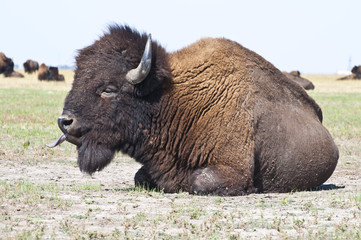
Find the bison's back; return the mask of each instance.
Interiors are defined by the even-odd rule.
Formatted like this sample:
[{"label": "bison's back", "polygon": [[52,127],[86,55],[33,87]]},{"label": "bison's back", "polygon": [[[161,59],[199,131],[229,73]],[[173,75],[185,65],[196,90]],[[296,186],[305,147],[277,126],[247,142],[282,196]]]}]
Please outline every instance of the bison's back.
[{"label": "bison's back", "polygon": [[189,161],[190,166],[217,165],[227,164],[240,173],[238,181],[247,181],[248,186],[254,183],[261,191],[289,191],[293,189],[304,189],[318,186],[328,179],[334,170],[338,160],[338,150],[327,130],[322,126],[322,114],[321,110],[314,100],[307,94],[301,86],[289,79],[270,63],[260,56],[236,43],[225,39],[215,39],[207,38],[199,41],[180,51],[173,53],[170,57],[174,87],[171,93],[177,101],[177,110],[173,111],[172,119],[176,120],[172,129],[176,132],[175,145],[187,153],[182,155],[189,158],[182,161]]},{"label": "bison's back", "polygon": [[246,68],[246,58],[247,50],[240,45],[230,40],[206,38],[170,55],[170,61],[173,77],[173,87],[169,95],[175,102],[172,106],[172,111],[168,107],[166,113],[173,125],[166,128],[177,137],[172,139],[171,146],[182,150],[179,154],[188,165],[194,167],[200,167],[206,165],[226,164],[236,170],[240,175],[248,179],[247,184],[252,186],[252,164],[254,147],[253,124],[253,107],[254,97],[252,80],[245,74]]},{"label": "bison's back", "polygon": [[255,134],[255,186],[264,191],[269,192],[285,192],[297,189],[305,189],[319,186],[329,178],[333,172],[336,166],[338,158],[338,150],[331,136],[327,130],[322,124],[322,111],[315,101],[308,95],[300,85],[289,79],[275,68],[273,71],[255,66],[253,70],[256,88],[256,92],[254,110]]}]

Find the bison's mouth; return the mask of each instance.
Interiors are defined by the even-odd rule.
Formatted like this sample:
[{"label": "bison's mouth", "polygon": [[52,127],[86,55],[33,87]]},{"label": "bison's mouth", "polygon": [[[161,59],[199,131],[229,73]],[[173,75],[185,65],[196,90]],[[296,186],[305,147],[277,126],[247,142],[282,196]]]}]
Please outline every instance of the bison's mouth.
[{"label": "bison's mouth", "polygon": [[82,145],[80,138],[75,137],[66,133],[63,133],[58,139],[53,142],[49,144],[46,144],[47,147],[52,148],[53,148],[59,145],[65,141],[67,141],[79,147]]},{"label": "bison's mouth", "polygon": [[91,174],[95,172],[103,169],[113,158],[116,151],[114,147],[107,145],[100,141],[97,141],[99,136],[99,132],[87,127],[80,121],[75,117],[75,115],[68,111],[63,111],[63,113],[58,119],[58,125],[63,134],[59,138],[53,142],[46,145],[50,148],[53,148],[61,144],[65,141],[67,141],[77,146],[78,156],[78,164],[81,171]]},{"label": "bison's mouth", "polygon": [[82,145],[81,136],[81,126],[75,118],[68,115],[62,115],[62,116],[58,118],[58,125],[60,129],[63,133],[58,139],[51,143],[46,145],[50,148],[53,148],[59,145],[65,141],[67,141],[79,147]]}]

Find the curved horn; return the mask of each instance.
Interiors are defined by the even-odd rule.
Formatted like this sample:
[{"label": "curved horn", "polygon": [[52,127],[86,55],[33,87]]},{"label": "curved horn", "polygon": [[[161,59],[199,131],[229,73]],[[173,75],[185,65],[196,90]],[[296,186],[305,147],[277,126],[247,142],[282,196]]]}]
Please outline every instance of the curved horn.
[{"label": "curved horn", "polygon": [[151,34],[149,34],[148,38],[143,55],[141,60],[137,68],[130,70],[126,75],[126,80],[129,82],[134,85],[137,84],[141,83],[147,76],[148,75],[151,68],[152,51],[151,42],[152,44],[151,38]]}]

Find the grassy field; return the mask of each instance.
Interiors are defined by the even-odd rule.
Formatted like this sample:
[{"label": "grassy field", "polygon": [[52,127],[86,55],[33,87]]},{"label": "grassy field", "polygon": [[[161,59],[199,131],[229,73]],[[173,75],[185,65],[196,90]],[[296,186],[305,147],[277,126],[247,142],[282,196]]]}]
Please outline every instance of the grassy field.
[{"label": "grassy field", "polygon": [[256,194],[240,197],[194,196],[187,193],[169,194],[141,189],[133,187],[133,176],[140,166],[127,156],[119,154],[107,168],[91,177],[80,173],[76,164],[76,150],[73,145],[66,143],[55,149],[48,149],[44,145],[57,138],[60,134],[56,121],[62,110],[64,99],[72,84],[73,71],[59,71],[65,75],[66,82],[39,82],[34,75],[25,74],[24,79],[11,79],[0,77],[0,239],[361,239],[361,81],[336,81],[337,76],[329,75],[305,75],[317,87],[309,93],[323,109],[324,124],[329,130],[340,150],[340,159],[336,171],[323,188],[317,191],[296,192],[284,194]]}]

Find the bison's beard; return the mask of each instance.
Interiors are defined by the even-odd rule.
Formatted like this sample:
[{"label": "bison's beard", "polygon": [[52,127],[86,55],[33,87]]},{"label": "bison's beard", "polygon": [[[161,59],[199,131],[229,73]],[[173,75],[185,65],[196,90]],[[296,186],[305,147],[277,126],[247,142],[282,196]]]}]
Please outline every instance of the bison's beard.
[{"label": "bison's beard", "polygon": [[95,171],[99,171],[109,164],[113,158],[115,153],[114,149],[108,147],[101,143],[92,141],[88,141],[84,138],[82,145],[78,149],[78,164],[81,171],[90,174],[94,173]]}]

